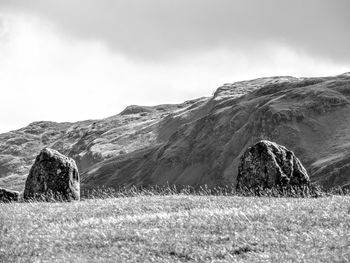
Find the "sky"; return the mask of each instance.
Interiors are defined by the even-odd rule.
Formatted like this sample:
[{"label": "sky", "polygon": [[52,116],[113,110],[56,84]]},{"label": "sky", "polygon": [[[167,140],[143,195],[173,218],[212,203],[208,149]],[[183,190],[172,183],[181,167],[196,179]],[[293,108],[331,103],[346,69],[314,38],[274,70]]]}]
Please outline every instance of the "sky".
[{"label": "sky", "polygon": [[168,103],[178,103],[195,98],[212,95],[216,88],[225,83],[268,76],[289,75],[298,77],[335,75],[350,71],[349,0],[202,0],[7,0],[0,0],[0,132],[5,132],[23,127],[34,121],[74,121],[104,118],[117,114],[129,105],[154,105]]}]

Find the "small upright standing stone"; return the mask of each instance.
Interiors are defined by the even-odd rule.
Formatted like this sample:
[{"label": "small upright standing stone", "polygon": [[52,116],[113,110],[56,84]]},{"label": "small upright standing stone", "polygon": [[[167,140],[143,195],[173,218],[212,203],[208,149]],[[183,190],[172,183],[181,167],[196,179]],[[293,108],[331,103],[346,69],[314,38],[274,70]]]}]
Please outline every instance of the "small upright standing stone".
[{"label": "small upright standing stone", "polygon": [[10,190],[4,188],[0,188],[0,202],[15,202],[19,200],[19,192]]},{"label": "small upright standing stone", "polygon": [[36,158],[35,162],[31,168],[26,182],[23,196],[24,200],[52,197],[58,197],[63,200],[68,201],[80,199],[80,178],[76,164],[74,160],[54,150],[45,147]]},{"label": "small upright standing stone", "polygon": [[247,149],[241,158],[238,170],[237,183],[237,188],[247,187],[250,188],[258,187],[269,188],[276,186],[300,186],[308,184],[310,181],[306,170],[293,152],[280,145],[266,140],[262,140]]}]

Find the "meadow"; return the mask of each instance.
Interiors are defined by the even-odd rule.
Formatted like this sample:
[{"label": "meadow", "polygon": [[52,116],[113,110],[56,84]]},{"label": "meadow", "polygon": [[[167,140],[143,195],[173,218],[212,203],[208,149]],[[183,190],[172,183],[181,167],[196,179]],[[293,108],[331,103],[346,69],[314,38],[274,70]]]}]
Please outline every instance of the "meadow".
[{"label": "meadow", "polygon": [[188,193],[141,194],[112,196],[111,194],[101,195],[96,198],[86,198],[79,202],[62,203],[54,202],[0,203],[0,262],[350,262],[350,196],[329,195],[317,198],[266,197],[193,194]]}]

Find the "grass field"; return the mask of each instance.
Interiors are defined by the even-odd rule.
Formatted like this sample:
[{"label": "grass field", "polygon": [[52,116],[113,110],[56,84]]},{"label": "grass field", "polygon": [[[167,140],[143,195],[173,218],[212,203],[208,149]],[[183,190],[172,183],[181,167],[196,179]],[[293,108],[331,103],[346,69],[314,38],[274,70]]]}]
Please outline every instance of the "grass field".
[{"label": "grass field", "polygon": [[122,198],[88,199],[80,202],[64,203],[47,203],[41,202],[0,204],[0,262],[192,262],[350,262],[350,196],[339,196],[316,198],[283,198],[181,195],[143,196]]}]

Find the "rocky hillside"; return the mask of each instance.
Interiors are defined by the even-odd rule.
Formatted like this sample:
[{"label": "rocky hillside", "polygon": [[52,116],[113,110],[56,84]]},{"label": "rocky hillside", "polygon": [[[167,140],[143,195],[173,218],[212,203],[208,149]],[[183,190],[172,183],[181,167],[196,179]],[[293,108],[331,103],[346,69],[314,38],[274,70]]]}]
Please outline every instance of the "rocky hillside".
[{"label": "rocky hillside", "polygon": [[151,107],[133,106],[128,107],[119,114],[105,119],[71,123],[37,122],[19,130],[0,135],[0,186],[16,185],[19,189],[37,153],[46,145],[75,159],[82,174],[83,187],[130,185],[166,184],[191,185],[207,184],[211,186],[221,184],[236,184],[239,156],[251,145],[261,139],[274,141],[294,151],[306,168],[312,180],[328,187],[350,185],[350,114],[350,73],[333,77],[313,78],[272,77],[226,84],[218,89],[212,97],[189,101],[178,105],[163,105]]},{"label": "rocky hillside", "polygon": [[62,153],[75,159],[81,173],[88,171],[91,166],[99,162],[109,158],[127,154],[134,151],[163,143],[168,139],[172,132],[181,121],[171,123],[166,127],[162,127],[161,123],[166,122],[174,116],[184,114],[190,114],[193,109],[202,105],[208,99],[204,98],[189,101],[176,105],[160,105],[152,107],[134,106],[129,106],[119,114],[102,120],[90,120],[74,123],[35,122],[21,129],[2,134],[0,134],[0,186],[9,187],[19,190],[23,189],[25,180],[30,168],[33,163],[36,156],[44,147],[49,147],[57,150]]}]

